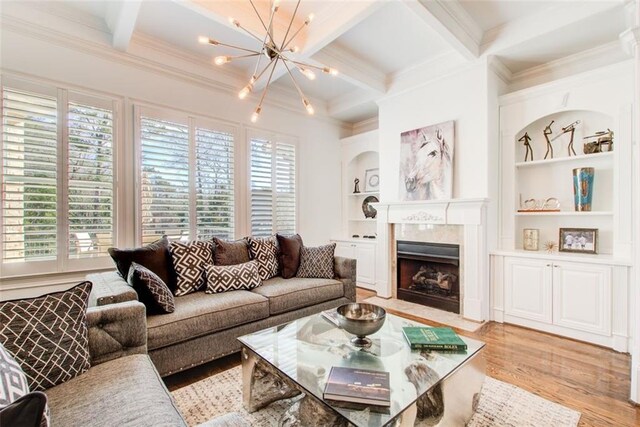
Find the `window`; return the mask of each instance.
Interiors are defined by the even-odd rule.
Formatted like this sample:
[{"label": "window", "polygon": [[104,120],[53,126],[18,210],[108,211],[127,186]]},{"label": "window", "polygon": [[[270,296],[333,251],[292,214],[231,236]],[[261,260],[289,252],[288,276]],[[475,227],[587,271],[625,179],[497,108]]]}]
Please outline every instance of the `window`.
[{"label": "window", "polygon": [[[2,200],[0,241],[2,250],[3,275],[64,271],[83,266],[77,260],[106,255],[107,248],[113,245],[114,229],[114,102],[77,94],[61,89],[19,83],[2,88]],[[36,261],[39,267],[34,271],[27,266]]]},{"label": "window", "polygon": [[235,128],[201,119],[176,114],[172,116],[160,111],[139,107],[138,111],[140,134],[140,198],[139,203],[141,240],[143,244],[151,243],[166,234],[171,240],[188,241],[194,239],[206,239],[214,236],[231,240],[235,235],[234,143]]},{"label": "window", "polygon": [[251,234],[257,236],[266,236],[277,232],[285,234],[296,233],[296,147],[294,143],[275,141],[271,139],[252,137],[250,141],[250,218]]}]

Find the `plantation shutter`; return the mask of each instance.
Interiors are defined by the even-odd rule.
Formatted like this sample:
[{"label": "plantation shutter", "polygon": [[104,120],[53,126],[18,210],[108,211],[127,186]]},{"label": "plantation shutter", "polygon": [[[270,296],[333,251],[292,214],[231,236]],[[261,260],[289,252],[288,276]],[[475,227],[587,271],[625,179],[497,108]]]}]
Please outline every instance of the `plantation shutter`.
[{"label": "plantation shutter", "polygon": [[198,127],[195,132],[196,148],[196,169],[195,173],[196,205],[196,230],[198,239],[208,239],[215,236],[224,239],[232,239],[235,233],[234,222],[235,209],[234,186],[234,140],[232,134],[210,130]]},{"label": "plantation shutter", "polygon": [[69,103],[68,116],[68,181],[69,253],[70,257],[80,258],[106,254],[108,248],[114,246],[114,232],[113,209],[114,204],[113,155],[113,115],[111,111],[75,103]]},{"label": "plantation shutter", "polygon": [[278,232],[285,234],[294,233],[296,228],[295,165],[295,146],[291,144],[278,143],[263,139],[252,138],[250,142],[250,175],[251,187],[250,208],[251,234],[255,236],[266,236]]},{"label": "plantation shutter", "polygon": [[2,162],[2,210],[2,259],[6,262],[55,259],[57,252],[57,181],[58,177],[57,162],[58,139],[57,130],[57,102],[55,97],[41,96],[4,87],[2,103]]},{"label": "plantation shutter", "polygon": [[189,240],[189,137],[188,126],[176,123],[144,117],[140,118],[141,139],[141,223],[142,243],[146,244],[155,241],[165,234],[172,240]]}]

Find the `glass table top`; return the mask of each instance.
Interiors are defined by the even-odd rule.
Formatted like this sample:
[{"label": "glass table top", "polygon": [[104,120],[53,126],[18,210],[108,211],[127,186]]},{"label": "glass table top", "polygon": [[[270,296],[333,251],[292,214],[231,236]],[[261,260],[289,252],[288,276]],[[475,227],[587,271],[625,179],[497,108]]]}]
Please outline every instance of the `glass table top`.
[{"label": "glass table top", "polygon": [[[383,426],[410,406],[422,395],[448,376],[485,346],[482,342],[461,336],[468,346],[467,353],[422,352],[411,350],[402,333],[402,326],[428,326],[387,313],[385,325],[376,333],[368,337],[374,342],[369,349],[360,349],[349,343],[353,335],[338,327],[319,314],[307,317],[285,324],[240,337],[241,343],[257,354],[304,389],[325,403],[357,426]],[[391,395],[391,407],[387,410],[373,410],[364,406],[338,407],[323,400],[323,393],[330,370],[333,366],[375,370],[389,372]],[[426,361],[431,373],[414,386],[407,374],[407,368],[418,360]]]}]

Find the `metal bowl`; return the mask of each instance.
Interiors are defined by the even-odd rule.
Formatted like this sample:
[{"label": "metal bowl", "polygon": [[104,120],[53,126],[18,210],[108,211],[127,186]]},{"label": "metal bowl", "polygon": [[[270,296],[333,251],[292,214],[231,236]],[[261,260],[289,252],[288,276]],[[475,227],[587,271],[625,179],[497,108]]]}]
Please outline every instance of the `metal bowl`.
[{"label": "metal bowl", "polygon": [[349,303],[341,306],[337,308],[337,317],[339,322],[339,326],[350,333],[356,335],[350,342],[358,347],[371,347],[372,341],[366,336],[373,334],[382,328],[386,318],[386,311],[382,308],[373,304],[361,303]]}]

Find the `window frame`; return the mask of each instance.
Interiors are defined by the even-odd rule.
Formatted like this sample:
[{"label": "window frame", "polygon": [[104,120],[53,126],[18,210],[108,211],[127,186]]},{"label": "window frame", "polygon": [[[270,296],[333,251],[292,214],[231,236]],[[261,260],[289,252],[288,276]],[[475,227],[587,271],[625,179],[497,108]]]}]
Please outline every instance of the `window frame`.
[{"label": "window frame", "polygon": [[[14,76],[0,75],[0,118],[4,113],[3,100],[5,87],[38,95],[56,98],[57,130],[57,181],[56,186],[57,208],[57,222],[56,229],[57,247],[55,259],[47,260],[35,260],[19,262],[5,262],[0,258],[0,278],[9,278],[97,270],[112,266],[112,261],[108,254],[104,254],[85,258],[70,258],[69,245],[68,178],[68,155],[69,143],[68,120],[70,102],[111,110],[113,119],[112,143],[113,147],[113,198],[112,202],[113,238],[114,245],[118,240],[119,218],[119,196],[117,186],[120,174],[120,157],[122,138],[122,118],[123,100],[116,97],[57,84],[38,81]],[[4,211],[0,207],[0,227],[4,222]],[[4,246],[3,233],[0,231],[0,249]],[[0,158],[3,158],[4,145],[0,142]],[[0,178],[3,183],[4,168],[0,166]],[[0,203],[4,198],[3,186],[0,190]]]}]

